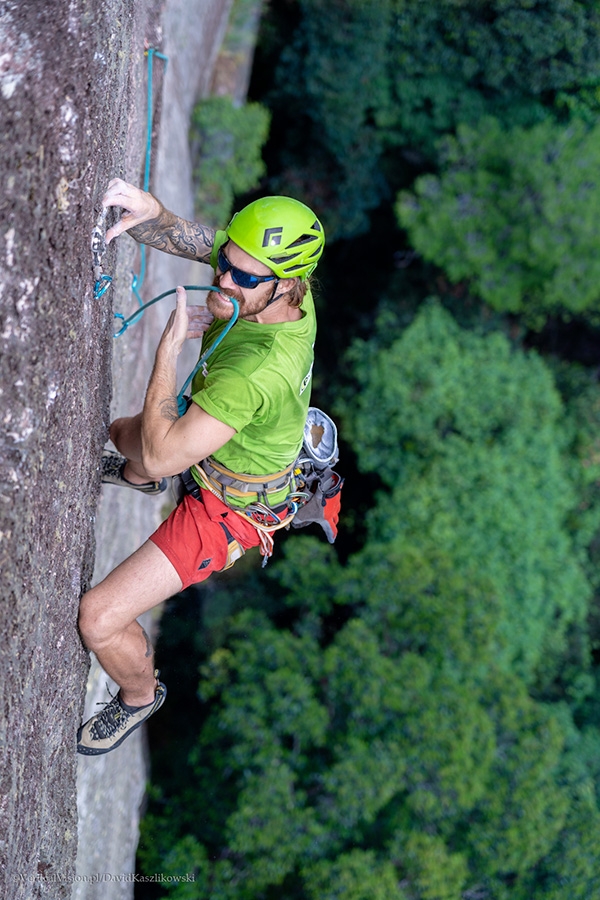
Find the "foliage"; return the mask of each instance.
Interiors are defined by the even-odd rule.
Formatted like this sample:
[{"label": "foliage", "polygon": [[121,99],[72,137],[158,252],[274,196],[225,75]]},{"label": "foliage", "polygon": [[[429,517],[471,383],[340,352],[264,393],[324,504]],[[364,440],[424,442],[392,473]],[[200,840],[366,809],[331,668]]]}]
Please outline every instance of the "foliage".
[{"label": "foliage", "polygon": [[288,47],[283,50],[275,78],[275,88],[268,100],[276,115],[285,117],[288,135],[282,173],[274,185],[287,185],[324,214],[326,231],[331,236],[345,236],[365,231],[369,225],[365,212],[378,205],[387,188],[378,168],[382,150],[381,138],[370,113],[374,105],[381,106],[386,104],[386,54],[381,52],[388,39],[392,9],[390,0],[370,4],[357,0],[327,4],[301,0],[302,21]]},{"label": "foliage", "polygon": [[352,349],[356,378],[364,387],[347,412],[348,429],[362,435],[357,457],[363,469],[376,469],[391,489],[372,515],[372,538],[392,540],[403,534],[409,543],[430,542],[448,555],[458,572],[484,570],[495,597],[498,634],[504,648],[497,661],[516,666],[529,679],[542,663],[552,672],[551,659],[561,655],[569,623],[583,621],[590,592],[566,524],[571,510],[576,507],[576,493],[564,455],[568,435],[563,431],[561,402],[547,367],[536,355],[515,351],[499,332],[482,337],[460,329],[438,304],[429,304],[387,351],[363,341]]},{"label": "foliage", "polygon": [[322,860],[307,866],[303,874],[303,879],[305,883],[307,900],[408,900],[408,896],[399,887],[395,870],[391,862],[378,860],[374,852],[355,849],[339,856],[333,865],[326,861]]},{"label": "foliage", "polygon": [[286,605],[306,607],[318,614],[326,614],[331,606],[331,585],[336,583],[340,569],[339,563],[333,547],[314,536],[306,537],[301,540],[294,540],[283,547],[283,560],[269,567],[266,573],[267,579],[276,583],[279,588],[284,590],[284,601]]},{"label": "foliage", "polygon": [[[558,841],[574,846],[581,818],[597,815],[596,803],[578,785],[589,782],[594,743],[585,751],[569,718],[530,698],[522,681],[491,669],[483,681],[467,667],[440,665],[440,648],[421,641],[421,653],[401,649],[403,636],[381,610],[349,620],[326,648],[320,648],[318,636],[297,635],[274,628],[263,615],[249,612],[237,615],[225,645],[204,670],[202,692],[214,704],[193,756],[195,788],[166,812],[147,820],[145,837],[156,835],[145,865],[178,876],[195,871],[203,897],[248,900],[261,896],[330,897],[450,898],[479,883],[503,885],[518,876],[537,884],[533,874],[540,864],[546,879],[559,862]],[[184,898],[189,885],[169,886],[169,895]],[[471,636],[466,628],[457,639],[468,645]]]},{"label": "foliage", "polygon": [[[565,883],[576,897],[592,897],[599,850],[585,835],[600,822],[597,796],[599,733],[591,724],[579,730],[565,701],[591,687],[578,684],[589,662],[581,655],[570,683],[562,668],[570,625],[584,631],[589,589],[570,530],[580,527],[569,515],[586,483],[571,452],[588,453],[594,427],[575,405],[568,417],[551,373],[536,353],[516,349],[497,331],[483,335],[460,328],[437,302],[428,303],[404,332],[394,337],[387,317],[385,337],[356,344],[349,358],[361,390],[343,412],[347,431],[361,436],[355,447],[362,468],[377,468],[388,490],[376,500],[366,545],[341,566],[331,548],[315,538],[297,535],[286,549],[286,560],[270,570],[265,591],[287,599],[286,627],[277,627],[263,612],[249,609],[234,613],[201,670],[202,719],[181,788],[170,796],[158,796],[144,830],[142,860],[147,872],[196,873],[200,894],[208,900],[249,900],[389,897],[398,900],[446,900],[469,895],[520,900],[558,899]],[[558,675],[565,680],[560,702],[548,703],[529,694],[542,694]],[[562,373],[563,392],[577,398],[582,381]],[[191,896],[187,882],[164,887],[176,899]]]},{"label": "foliage", "polygon": [[596,222],[600,213],[600,128],[589,129],[579,121],[565,127],[547,121],[530,129],[515,128],[505,131],[497,120],[485,119],[477,128],[459,127],[457,137],[447,139],[441,176],[423,176],[415,182],[414,192],[402,192],[397,207],[399,222],[406,228],[416,249],[427,259],[442,267],[453,282],[468,278],[474,291],[495,309],[525,314],[529,322],[542,322],[550,312],[600,312],[600,262],[597,252]]},{"label": "foliage", "polygon": [[543,11],[528,0],[496,0],[486,3],[451,0],[429,4],[392,0],[339,0],[325,4],[318,0],[298,0],[299,21],[283,51],[280,42],[273,42],[268,68],[275,68],[275,88],[265,90],[264,99],[273,110],[281,132],[278,140],[283,146],[274,187],[302,194],[308,203],[322,210],[329,235],[346,237],[367,231],[370,211],[389,198],[390,186],[397,186],[416,165],[430,167],[437,162],[436,142],[441,135],[454,133],[460,124],[476,125],[484,116],[494,115],[507,127],[518,123],[526,127],[557,114],[556,99],[560,98],[561,115],[572,114],[590,119],[599,109],[595,89],[600,81],[600,15],[595,4],[578,0],[545,0]]},{"label": "foliage", "polygon": [[396,142],[426,147],[430,154],[434,149],[436,135],[454,131],[459,124],[475,124],[484,115],[495,114],[507,125],[518,123],[527,125],[546,117],[557,92],[566,98],[583,83],[600,80],[598,56],[600,18],[596,4],[574,0],[545,0],[543,7],[528,0],[494,0],[485,4],[460,0],[447,0],[436,4],[399,3],[395,38],[399,42],[393,77],[397,122],[394,132]]},{"label": "foliage", "polygon": [[231,214],[235,196],[254,188],[264,174],[265,167],[261,157],[261,151],[269,133],[270,115],[266,108],[255,102],[236,107],[229,97],[214,96],[204,99],[194,109],[191,127],[191,139],[195,152],[194,178],[196,185],[195,204],[202,221],[213,226],[224,226]]},{"label": "foliage", "polygon": [[600,531],[600,418],[600,399],[595,372],[578,365],[550,358],[547,362],[551,369],[557,386],[565,403],[565,415],[564,425],[569,438],[566,462],[569,467],[569,473],[580,499],[577,506],[569,515],[569,525],[585,565],[587,577],[597,590],[600,583],[600,572],[598,564],[598,550],[596,537]]}]

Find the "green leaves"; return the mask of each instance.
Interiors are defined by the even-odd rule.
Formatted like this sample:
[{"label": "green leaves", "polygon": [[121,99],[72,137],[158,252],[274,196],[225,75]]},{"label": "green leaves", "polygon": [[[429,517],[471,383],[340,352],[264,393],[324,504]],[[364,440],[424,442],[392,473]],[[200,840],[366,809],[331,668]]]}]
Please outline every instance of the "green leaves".
[{"label": "green leaves", "polygon": [[[560,97],[560,108],[591,119],[599,106],[594,91],[600,77],[600,17],[596,5],[578,0],[546,0],[542,6],[520,0],[492,0],[486,3],[449,0],[428,4],[391,0],[347,0],[325,4],[319,0],[298,0],[299,18],[292,33],[286,35],[285,48],[273,52],[274,85],[266,96],[284,136],[278,139],[279,169],[272,181],[273,189],[300,192],[309,204],[323,211],[329,238],[355,236],[368,231],[370,211],[389,200],[390,191],[414,177],[414,168],[437,166],[439,138],[465,125],[473,127],[490,115],[506,130],[516,125],[528,128],[556,115],[555,100]],[[581,95],[581,86],[588,86],[586,96]]]},{"label": "green leaves", "polygon": [[438,836],[417,831],[412,831],[407,835],[400,833],[395,836],[390,844],[390,853],[397,866],[405,871],[414,890],[422,900],[454,900],[461,895],[468,878],[468,864],[464,855],[450,852],[442,838]]},{"label": "green leaves", "polygon": [[590,129],[578,120],[564,126],[548,121],[530,128],[504,128],[497,120],[487,118],[475,128],[460,126],[456,138],[446,138],[441,175],[418,178],[413,191],[401,193],[396,208],[400,224],[407,229],[413,245],[424,257],[442,268],[453,282],[468,279],[472,290],[496,310],[523,314],[530,324],[541,324],[549,313],[600,313],[598,289],[600,263],[597,252],[596,222],[600,211],[600,127]]},{"label": "green leaves", "polygon": [[[302,0],[274,16],[297,15],[295,33],[286,33],[272,94],[277,130],[287,133],[279,171],[270,184],[325,209],[330,236],[359,234],[368,227],[368,212],[422,173],[397,202],[398,217],[420,255],[469,288],[464,319],[482,330],[465,330],[436,299],[423,301],[409,326],[401,317],[424,296],[423,282],[399,269],[394,284],[411,287],[416,303],[389,287],[387,316],[344,359],[353,381],[338,409],[342,437],[351,442],[361,471],[381,480],[356,550],[342,563],[336,549],[316,537],[294,536],[264,575],[224,578],[203,608],[210,650],[201,668],[202,719],[180,791],[155,800],[145,828],[155,839],[143,863],[150,871],[197,872],[198,894],[210,900],[447,900],[470,896],[500,900],[590,900],[597,885],[600,767],[591,648],[599,630],[592,591],[599,579],[592,543],[600,521],[598,430],[600,395],[593,376],[523,350],[506,337],[514,320],[472,311],[479,299],[536,327],[550,315],[595,315],[598,310],[596,234],[600,200],[600,131],[596,125],[599,23],[597,5],[573,0],[422,3]],[[385,283],[385,259],[395,240],[387,233],[378,257],[377,290]],[[351,285],[355,262],[350,251],[341,255]],[[188,897],[182,884],[167,888],[175,896]],[[361,330],[373,328],[361,306]]]},{"label": "green leaves", "polygon": [[[413,324],[388,348],[372,356],[367,344],[355,344],[352,354],[363,389],[356,403],[347,411],[349,431],[362,434],[358,452],[359,465],[367,470],[376,469],[390,488],[371,514],[371,535],[378,542],[396,542],[397,550],[430,545],[451,560],[455,570],[494,598],[498,664],[516,666],[528,679],[547,655],[562,652],[568,623],[582,621],[591,589],[577,560],[567,526],[568,513],[576,506],[575,484],[570,480],[571,467],[560,451],[566,447],[562,405],[549,371],[536,355],[515,351],[501,334],[480,335],[460,329],[448,313],[434,303],[421,310]],[[364,567],[372,567],[374,552],[365,550]]]},{"label": "green leaves", "polygon": [[191,128],[191,141],[195,151],[194,179],[196,184],[195,206],[202,221],[216,227],[223,227],[230,217],[235,196],[253,189],[266,171],[261,155],[262,148],[267,139],[270,125],[270,115],[266,108],[257,103],[249,103],[242,106],[235,106],[229,97],[214,96],[202,100],[194,109]]},{"label": "green leaves", "polygon": [[356,849],[339,856],[333,863],[323,860],[305,868],[303,873],[307,900],[408,900],[409,896],[400,887],[394,867],[390,862],[378,860],[375,852]]},{"label": "green leaves", "polygon": [[488,790],[475,807],[467,840],[477,872],[481,875],[523,873],[545,855],[555,843],[564,823],[570,800],[568,791],[559,782],[557,777],[565,736],[553,712],[528,698],[523,685],[511,677],[491,680],[487,691],[490,704],[490,715],[497,727],[497,753],[490,780],[493,790]]},{"label": "green leaves", "polygon": [[302,803],[302,796],[297,795],[294,774],[289,767],[275,759],[261,773],[247,778],[239,797],[237,810],[229,819],[227,825],[229,852],[237,856],[238,876],[243,883],[241,896],[253,897],[270,885],[279,885],[308,851],[317,829],[314,814]]},{"label": "green leaves", "polygon": [[[350,356],[361,388],[344,412],[346,433],[360,435],[355,451],[364,470],[377,466],[385,487],[371,511],[367,543],[342,566],[331,546],[305,535],[285,543],[285,559],[271,568],[263,590],[278,598],[279,628],[263,613],[247,609],[220,623],[224,639],[203,664],[199,692],[206,705],[185,787],[147,827],[159,835],[146,865],[174,872],[194,871],[208,900],[363,898],[450,900],[469,893],[516,900],[559,899],[562,883],[586,900],[570,868],[589,885],[599,856],[584,834],[600,821],[594,783],[599,774],[597,729],[578,730],[566,702],[585,710],[592,683],[585,669],[586,614],[590,587],[580,562],[592,530],[581,511],[572,514],[581,496],[594,508],[586,462],[594,451],[593,403],[581,413],[579,397],[597,397],[590,383],[558,371],[563,391],[570,398],[568,416],[549,369],[535,353],[523,353],[499,333],[480,334],[462,329],[439,304],[431,300],[405,330],[357,343]],[[537,699],[544,690],[565,700],[552,705]],[[569,646],[574,634],[581,645],[580,656]]]},{"label": "green leaves", "polygon": [[327,716],[316,698],[313,680],[322,669],[317,646],[310,637],[297,638],[286,632],[277,630],[260,614],[244,613],[237,618],[231,638],[231,651],[217,650],[202,671],[201,694],[207,698],[218,696],[221,705],[218,714],[210,719],[201,739],[201,746],[210,746],[225,732],[234,743],[231,763],[238,770],[269,765],[273,759],[302,759],[303,750],[309,745],[319,746],[324,742]]}]

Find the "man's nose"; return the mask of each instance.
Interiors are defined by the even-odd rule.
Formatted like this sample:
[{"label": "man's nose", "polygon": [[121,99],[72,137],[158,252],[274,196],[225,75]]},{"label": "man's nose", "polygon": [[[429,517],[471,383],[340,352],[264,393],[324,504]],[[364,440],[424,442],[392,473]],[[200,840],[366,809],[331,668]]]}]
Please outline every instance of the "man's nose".
[{"label": "man's nose", "polygon": [[236,286],[232,278],[230,269],[226,272],[218,275],[219,286],[224,288],[229,287]]}]

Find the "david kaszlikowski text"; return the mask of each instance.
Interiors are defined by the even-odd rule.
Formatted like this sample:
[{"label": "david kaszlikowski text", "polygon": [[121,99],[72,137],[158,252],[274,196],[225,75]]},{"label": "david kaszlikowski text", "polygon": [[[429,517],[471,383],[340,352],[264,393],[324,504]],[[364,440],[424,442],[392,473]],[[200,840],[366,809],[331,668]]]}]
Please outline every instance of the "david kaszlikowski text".
[{"label": "david kaszlikowski text", "polygon": [[173,884],[194,882],[196,877],[193,873],[182,875],[166,875],[162,873],[157,873],[150,875],[144,875],[133,873],[116,874],[110,873],[98,873],[86,875],[63,875],[59,873],[47,874],[15,875],[13,880],[18,883],[34,883],[38,882],[51,883],[79,883],[83,882],[90,883],[115,882],[148,883],[166,883]]}]

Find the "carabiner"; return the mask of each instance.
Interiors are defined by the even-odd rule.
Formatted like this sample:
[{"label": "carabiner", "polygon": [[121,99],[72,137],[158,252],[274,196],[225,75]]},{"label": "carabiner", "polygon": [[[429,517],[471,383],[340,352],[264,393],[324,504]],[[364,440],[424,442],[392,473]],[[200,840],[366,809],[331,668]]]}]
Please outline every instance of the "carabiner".
[{"label": "carabiner", "polygon": [[112,276],[100,274],[99,278],[95,281],[94,286],[94,299],[98,300],[102,297],[109,287],[112,281]]}]

